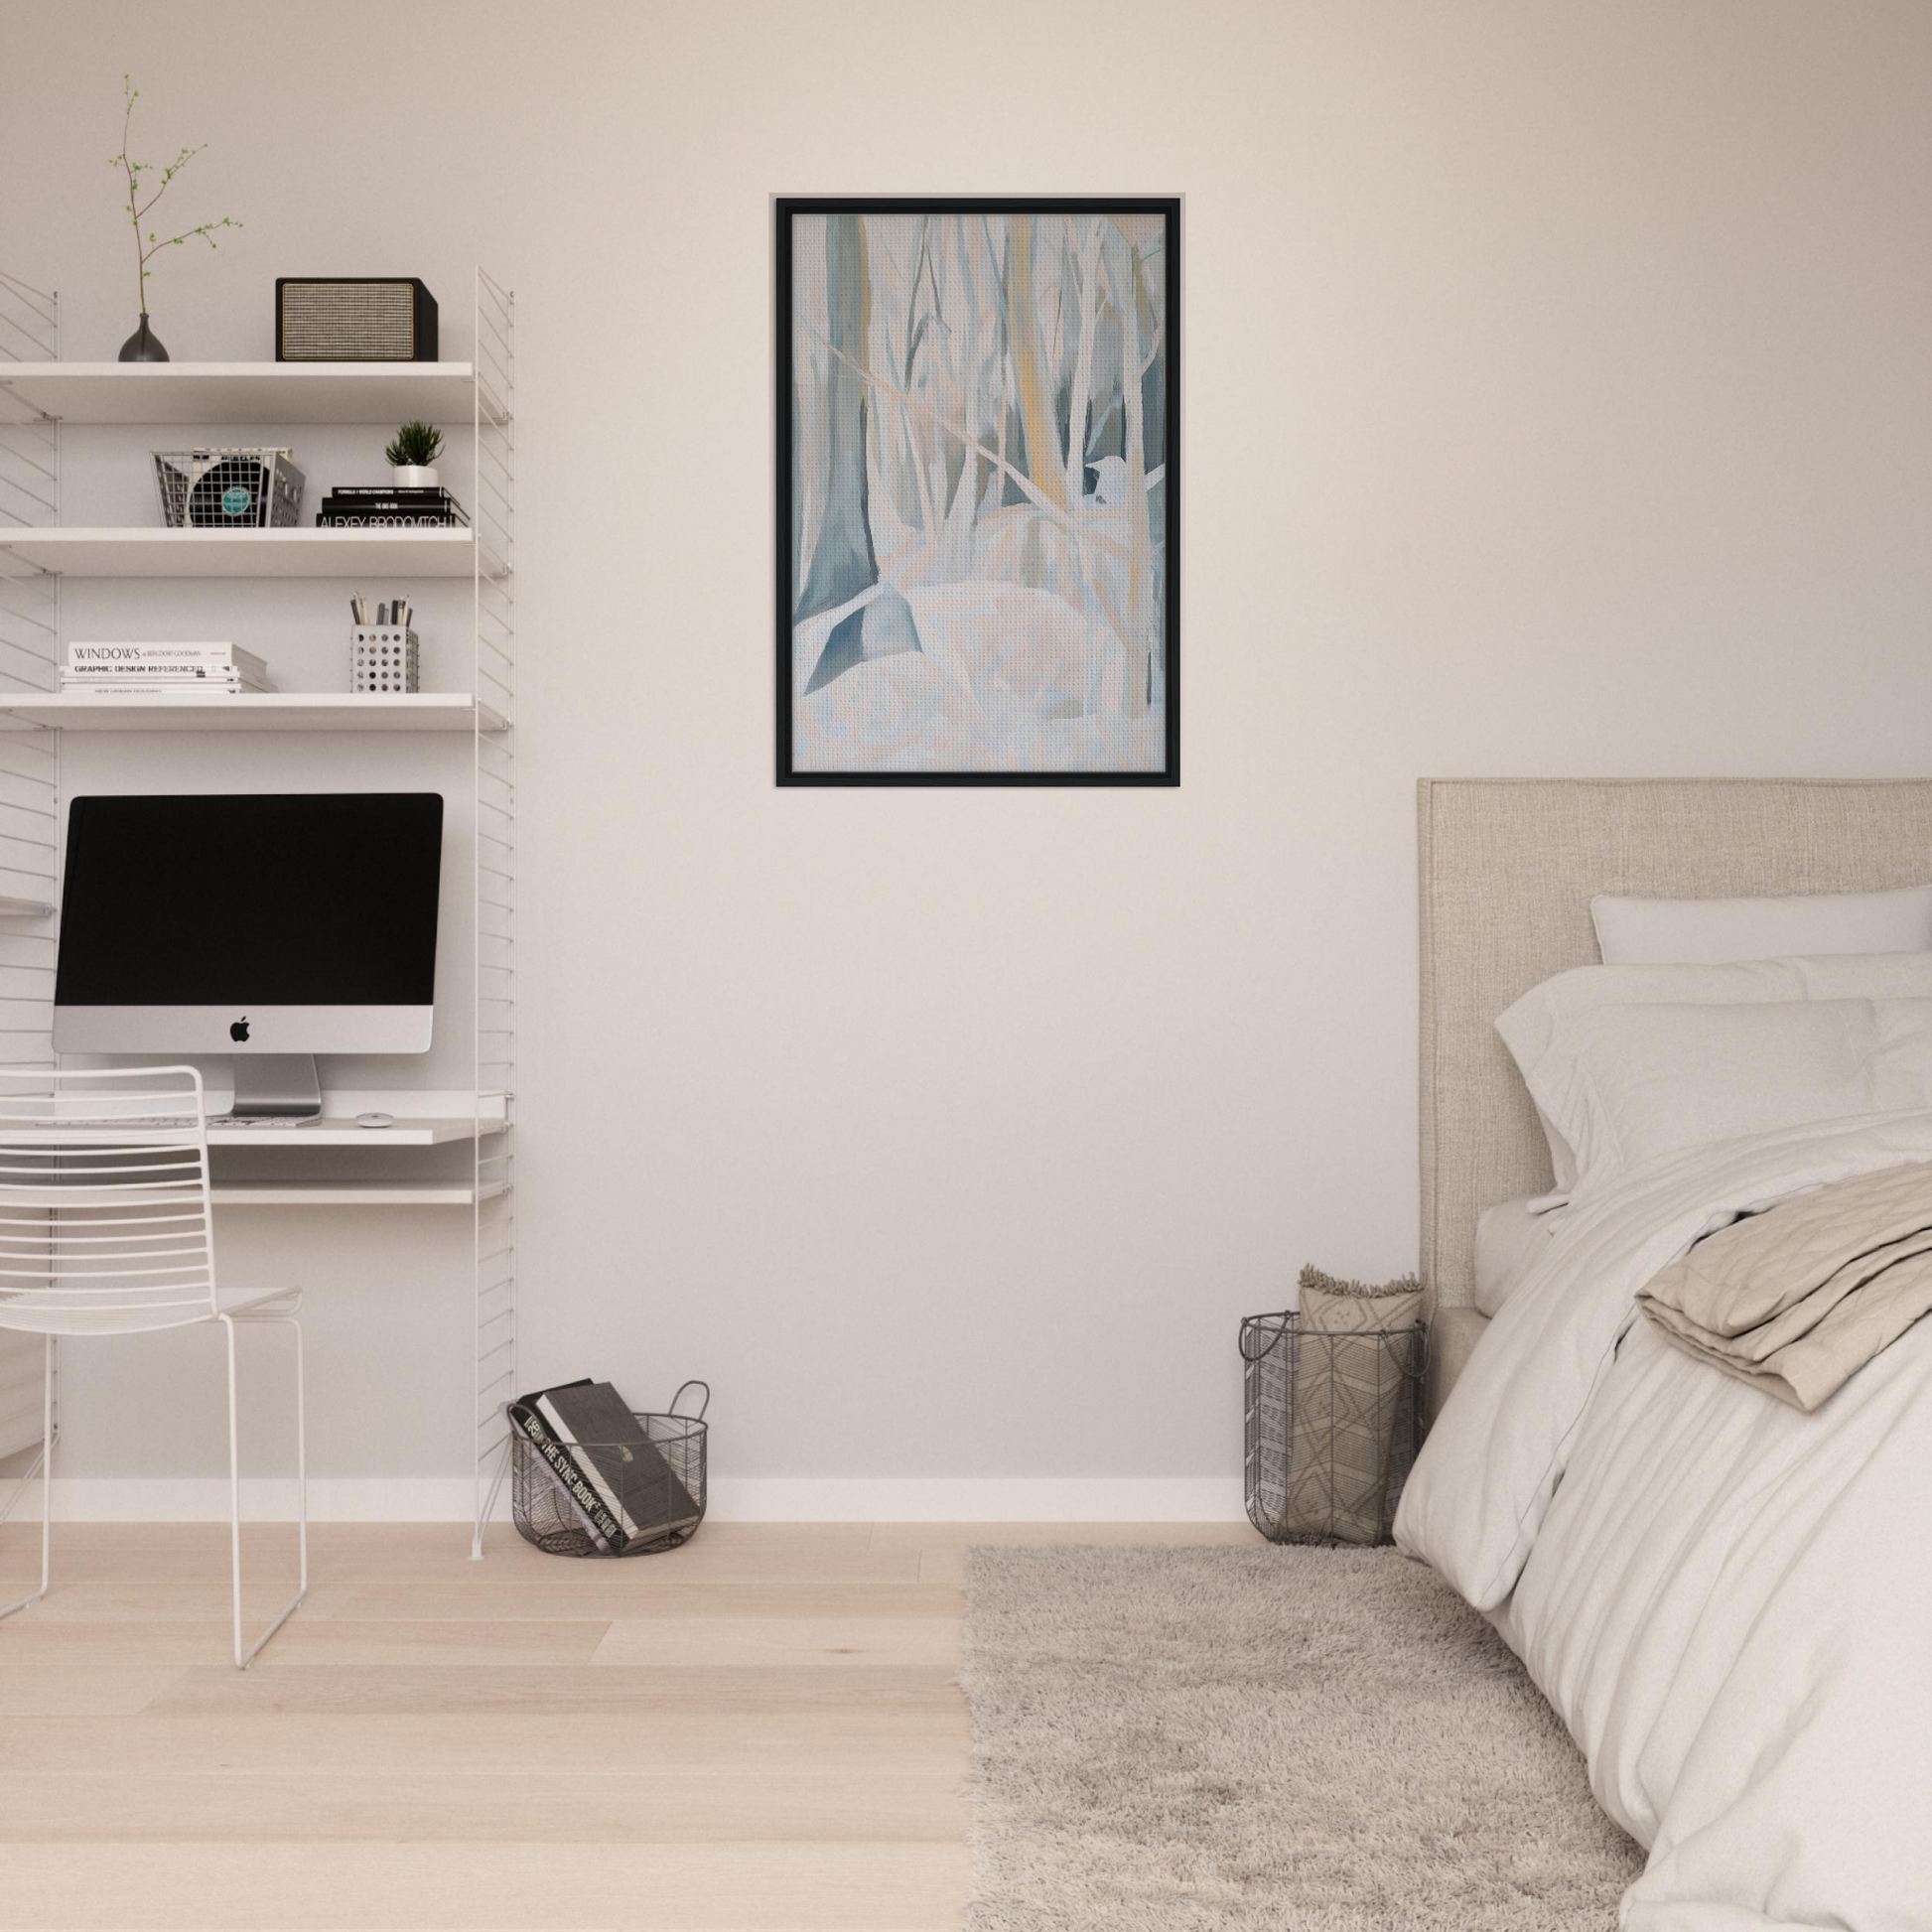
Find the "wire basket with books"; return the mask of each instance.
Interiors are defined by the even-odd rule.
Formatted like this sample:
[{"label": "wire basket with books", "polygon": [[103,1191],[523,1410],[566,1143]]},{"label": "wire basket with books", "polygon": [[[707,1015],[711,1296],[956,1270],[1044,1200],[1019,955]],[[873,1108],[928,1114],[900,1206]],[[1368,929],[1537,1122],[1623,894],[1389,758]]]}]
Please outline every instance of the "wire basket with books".
[{"label": "wire basket with books", "polygon": [[[504,1407],[511,1431],[510,1488],[513,1521],[525,1540],[550,1554],[573,1557],[645,1555],[675,1549],[691,1538],[706,1509],[708,1384],[693,1379],[680,1387],[666,1412],[633,1412],[610,1383],[585,1379],[522,1395]],[[703,1392],[696,1415],[678,1414],[679,1405],[693,1389]]]}]

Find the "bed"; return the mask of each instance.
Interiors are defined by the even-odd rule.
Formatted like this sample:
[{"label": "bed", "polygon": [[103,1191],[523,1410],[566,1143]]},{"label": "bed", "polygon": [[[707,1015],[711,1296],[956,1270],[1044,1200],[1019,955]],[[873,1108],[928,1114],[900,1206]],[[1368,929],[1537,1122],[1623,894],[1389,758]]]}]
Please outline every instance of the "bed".
[{"label": "bed", "polygon": [[1932,879],[1932,782],[1429,780],[1420,787],[1422,929],[1422,1257],[1432,1301],[1432,1434],[1404,1496],[1397,1540],[1447,1575],[1518,1651],[1586,1753],[1598,1800],[1651,1854],[1621,1912],[1626,1932],[1765,1932],[1773,1925],[1911,1932],[1932,1929],[1932,1321],[1920,1321],[1815,1414],[1803,1414],[1672,1347],[1632,1311],[1637,1290],[1705,1232],[1890,1164],[1932,1163],[1932,1108],[1729,1140],[1634,1174],[1529,1257],[1492,1324],[1476,1307],[1479,1217],[1552,1186],[1551,1150],[1494,1021],[1532,987],[1597,958],[1587,903],[1599,892],[1679,898],[1884,891]]}]

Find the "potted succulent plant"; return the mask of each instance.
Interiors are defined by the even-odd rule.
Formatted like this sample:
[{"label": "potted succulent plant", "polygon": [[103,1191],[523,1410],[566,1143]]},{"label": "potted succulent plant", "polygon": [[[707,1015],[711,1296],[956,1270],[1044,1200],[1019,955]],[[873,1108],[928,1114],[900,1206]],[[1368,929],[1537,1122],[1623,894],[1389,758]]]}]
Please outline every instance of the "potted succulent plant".
[{"label": "potted succulent plant", "polygon": [[394,483],[399,487],[435,487],[438,483],[438,472],[434,466],[443,444],[441,431],[425,422],[414,421],[402,425],[384,452],[384,460],[391,465]]},{"label": "potted succulent plant", "polygon": [[120,361],[168,361],[168,352],[150,330],[145,284],[151,276],[150,260],[163,248],[181,246],[198,237],[215,248],[214,230],[244,225],[224,215],[217,221],[204,222],[172,237],[161,238],[153,229],[143,230],[143,222],[176,177],[204,148],[182,148],[175,161],[159,170],[159,183],[153,182],[154,166],[133,160],[128,152],[132,113],[140,95],[128,75],[124,75],[125,106],[122,149],[108,163],[124,174],[128,198],[124,206],[136,235],[139,276],[139,327],[118,351]]}]

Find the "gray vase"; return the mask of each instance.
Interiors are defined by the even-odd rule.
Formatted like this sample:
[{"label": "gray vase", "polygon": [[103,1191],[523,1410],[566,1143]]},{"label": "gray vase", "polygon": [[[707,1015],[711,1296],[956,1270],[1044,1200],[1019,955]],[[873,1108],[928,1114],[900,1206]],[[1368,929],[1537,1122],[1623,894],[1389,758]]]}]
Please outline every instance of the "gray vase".
[{"label": "gray vase", "polygon": [[121,346],[118,359],[123,362],[168,362],[170,358],[167,350],[151,331],[147,311],[140,314],[139,328]]}]

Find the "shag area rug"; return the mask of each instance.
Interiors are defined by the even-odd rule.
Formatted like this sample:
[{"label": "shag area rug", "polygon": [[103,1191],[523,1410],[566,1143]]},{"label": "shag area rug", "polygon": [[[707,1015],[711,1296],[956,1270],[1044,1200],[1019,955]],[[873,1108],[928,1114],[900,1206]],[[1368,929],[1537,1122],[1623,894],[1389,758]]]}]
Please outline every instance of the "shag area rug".
[{"label": "shag area rug", "polygon": [[1392,1551],[1225,1547],[977,1548],[969,1555],[966,1685],[974,1725],[974,1932],[1611,1932],[1620,1893],[1640,1872],[1644,1855],[1594,1805],[1579,1752],[1505,1644],[1430,1571]]}]

